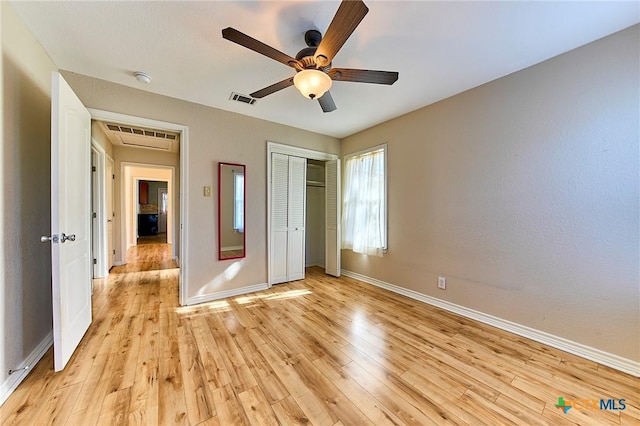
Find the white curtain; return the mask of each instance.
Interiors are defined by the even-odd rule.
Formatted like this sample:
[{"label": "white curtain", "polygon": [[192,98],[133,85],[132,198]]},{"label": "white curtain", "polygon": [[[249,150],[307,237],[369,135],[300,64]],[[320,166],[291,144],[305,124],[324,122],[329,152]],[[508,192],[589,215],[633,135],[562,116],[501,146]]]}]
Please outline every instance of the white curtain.
[{"label": "white curtain", "polygon": [[385,196],[385,181],[384,148],[348,158],[345,165],[345,189],[343,201],[342,230],[342,248],[369,255],[382,256],[386,245]]}]

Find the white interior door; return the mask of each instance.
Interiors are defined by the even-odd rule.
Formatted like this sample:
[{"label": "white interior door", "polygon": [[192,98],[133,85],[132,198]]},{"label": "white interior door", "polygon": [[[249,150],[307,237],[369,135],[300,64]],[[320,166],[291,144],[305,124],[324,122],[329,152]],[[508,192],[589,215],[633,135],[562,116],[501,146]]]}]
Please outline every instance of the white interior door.
[{"label": "white interior door", "polygon": [[107,271],[113,267],[115,261],[114,238],[114,220],[115,216],[114,203],[114,189],[115,185],[114,162],[112,158],[107,157],[106,164],[105,178],[106,186],[106,197],[107,229]]},{"label": "white interior door", "polygon": [[271,284],[303,279],[305,274],[305,223],[306,187],[306,159],[272,152],[271,167],[271,205],[270,266],[269,271]]},{"label": "white interior door", "polygon": [[289,156],[289,174],[288,195],[289,199],[288,208],[288,269],[287,273],[288,277],[288,281],[303,279],[305,275],[305,228],[306,216],[305,212],[306,200],[306,158]]},{"label": "white interior door", "polygon": [[340,160],[333,160],[325,162],[325,265],[325,273],[339,278],[341,269],[340,254],[340,242],[341,238],[340,219],[341,192],[340,189]]},{"label": "white interior door", "polygon": [[54,72],[52,78],[52,161],[51,165],[52,269],[53,324],[54,346],[54,370],[59,371],[64,368],[91,323],[91,229],[90,218],[91,214],[90,139],[90,114],[59,73]]}]

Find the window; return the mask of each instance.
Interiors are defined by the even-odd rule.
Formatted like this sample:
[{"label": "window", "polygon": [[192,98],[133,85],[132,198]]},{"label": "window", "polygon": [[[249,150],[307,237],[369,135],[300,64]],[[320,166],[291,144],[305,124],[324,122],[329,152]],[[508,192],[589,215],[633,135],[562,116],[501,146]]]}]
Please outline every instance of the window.
[{"label": "window", "polygon": [[244,173],[240,172],[234,172],[234,180],[233,178],[234,186],[234,202],[233,225],[233,229],[237,232],[244,233]]},{"label": "window", "polygon": [[160,200],[160,214],[167,214],[168,208],[168,194],[165,189],[161,189],[160,192],[161,197]]},{"label": "window", "polygon": [[342,248],[369,255],[382,256],[387,247],[387,220],[386,185],[386,144],[366,151],[353,154],[345,157],[345,174],[342,225]]}]

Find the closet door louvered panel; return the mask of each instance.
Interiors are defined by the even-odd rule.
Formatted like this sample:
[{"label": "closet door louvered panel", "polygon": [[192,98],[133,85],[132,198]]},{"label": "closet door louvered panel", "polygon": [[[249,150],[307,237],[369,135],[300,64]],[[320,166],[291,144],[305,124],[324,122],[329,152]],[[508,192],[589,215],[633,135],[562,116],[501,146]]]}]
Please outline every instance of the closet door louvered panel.
[{"label": "closet door louvered panel", "polygon": [[305,271],[305,229],[306,181],[306,159],[304,158],[290,156],[289,161],[288,222],[289,226],[288,245],[288,275],[289,281],[303,279]]},{"label": "closet door louvered panel", "polygon": [[271,279],[271,283],[274,284],[289,281],[288,276],[288,240],[289,188],[289,156],[273,152],[271,166],[271,242],[271,263],[270,267]]},{"label": "closet door louvered panel", "polygon": [[340,241],[341,237],[340,228],[340,160],[334,160],[325,162],[325,271],[327,274],[339,277],[341,269],[340,258]]}]

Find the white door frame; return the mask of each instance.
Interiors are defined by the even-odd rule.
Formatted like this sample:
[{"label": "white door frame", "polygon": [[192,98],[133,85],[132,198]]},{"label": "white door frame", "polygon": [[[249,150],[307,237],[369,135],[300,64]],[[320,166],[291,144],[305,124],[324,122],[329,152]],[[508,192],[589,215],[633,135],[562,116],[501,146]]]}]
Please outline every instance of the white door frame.
[{"label": "white door frame", "polygon": [[187,301],[186,294],[186,287],[188,280],[188,248],[186,244],[188,240],[188,207],[186,201],[188,198],[188,176],[187,169],[188,161],[189,127],[183,125],[139,117],[107,111],[88,108],[92,119],[103,121],[114,121],[119,123],[137,126],[154,128],[173,131],[180,134],[180,149],[179,154],[180,160],[180,188],[174,196],[180,206],[180,223],[175,223],[174,227],[180,230],[179,255],[180,268],[179,301],[180,305],[186,305]]},{"label": "white door frame", "polygon": [[267,246],[268,260],[267,264],[268,270],[268,284],[270,288],[273,284],[271,266],[271,191],[271,161],[272,153],[277,153],[310,159],[324,161],[335,160],[340,159],[338,155],[284,144],[268,141],[267,144],[267,185],[268,189],[267,196]]},{"label": "white door frame", "polygon": [[106,179],[105,175],[106,159],[106,152],[92,137],[91,142],[92,151],[96,153],[96,157],[95,171],[92,175],[97,185],[96,216],[95,220],[96,228],[97,240],[92,245],[95,249],[93,255],[96,260],[96,264],[93,268],[94,274],[93,278],[102,278],[108,276],[107,260],[108,252],[108,247],[106,221],[107,220],[106,203]]}]

